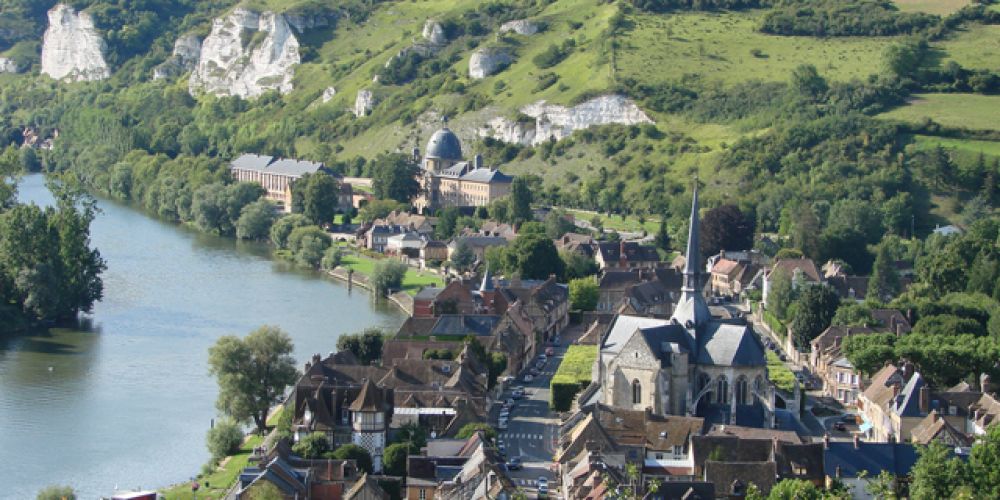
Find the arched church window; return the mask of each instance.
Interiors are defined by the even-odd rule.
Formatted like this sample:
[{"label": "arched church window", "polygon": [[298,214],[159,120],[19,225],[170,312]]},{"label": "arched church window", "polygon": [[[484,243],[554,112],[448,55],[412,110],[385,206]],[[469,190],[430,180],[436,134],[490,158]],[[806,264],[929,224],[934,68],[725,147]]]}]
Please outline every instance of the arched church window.
[{"label": "arched church window", "polygon": [[718,380],[717,387],[717,402],[721,404],[726,404],[729,398],[728,391],[728,382],[725,376],[721,376]]},{"label": "arched church window", "polygon": [[740,376],[737,381],[735,391],[736,389],[736,399],[738,405],[748,405],[748,383],[746,377]]},{"label": "arched church window", "polygon": [[759,375],[755,378],[753,388],[755,392],[759,393],[763,392],[764,388],[764,385],[763,378]]},{"label": "arched church window", "polygon": [[697,390],[699,393],[712,382],[710,378],[707,374],[701,373],[698,377]]},{"label": "arched church window", "polygon": [[637,379],[632,382],[632,394],[633,404],[641,404],[641,384]]}]

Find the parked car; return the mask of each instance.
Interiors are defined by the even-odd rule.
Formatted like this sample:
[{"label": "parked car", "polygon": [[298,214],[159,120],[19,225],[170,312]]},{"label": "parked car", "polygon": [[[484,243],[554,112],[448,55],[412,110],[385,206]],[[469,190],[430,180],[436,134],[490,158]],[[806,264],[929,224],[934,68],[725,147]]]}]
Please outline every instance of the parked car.
[{"label": "parked car", "polygon": [[508,425],[508,421],[505,419],[499,419],[497,425],[497,429],[503,431],[503,430],[507,430]]},{"label": "parked car", "polygon": [[540,369],[537,367],[532,367],[529,371],[530,374],[534,376],[538,376],[540,373]]},{"label": "parked car", "polygon": [[525,374],[522,380],[526,383],[529,383],[533,381],[534,377],[531,373],[527,373],[529,374]]},{"label": "parked car", "polygon": [[515,399],[519,399],[524,398],[526,394],[523,386],[518,386],[513,389],[512,393],[512,397]]},{"label": "parked car", "polygon": [[510,458],[507,464],[508,470],[520,470],[523,466],[522,460],[519,456],[515,456]]},{"label": "parked car", "polygon": [[539,477],[537,484],[538,498],[547,498],[548,488],[548,482],[547,478],[543,477]]},{"label": "parked car", "polygon": [[509,420],[509,412],[506,410],[502,410],[499,415],[498,418],[500,420]]},{"label": "parked car", "polygon": [[551,357],[555,355],[555,351],[553,347],[549,347],[545,349],[545,354],[547,357]]}]

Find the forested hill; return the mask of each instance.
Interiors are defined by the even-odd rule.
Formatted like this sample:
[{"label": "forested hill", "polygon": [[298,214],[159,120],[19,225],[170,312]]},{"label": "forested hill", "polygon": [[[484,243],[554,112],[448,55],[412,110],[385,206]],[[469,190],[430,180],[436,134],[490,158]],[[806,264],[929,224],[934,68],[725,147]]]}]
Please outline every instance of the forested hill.
[{"label": "forested hill", "polygon": [[56,1],[0,0],[0,53],[19,74],[0,75],[0,118],[6,140],[20,144],[25,126],[44,138],[60,131],[53,150],[22,154],[26,165],[71,173],[95,189],[140,203],[167,218],[185,219],[196,187],[225,178],[223,163],[238,153],[251,152],[319,160],[349,174],[369,174],[378,155],[420,148],[446,115],[468,154],[483,153],[488,163],[512,173],[537,175],[536,200],[562,206],[669,219],[672,232],[682,235],[690,180],[695,171],[706,184],[702,202],[708,207],[734,203],[753,218],[758,232],[775,232],[802,239],[795,244],[817,258],[846,255],[861,272],[873,258],[864,248],[886,234],[926,233],[937,224],[968,222],[995,212],[1000,151],[1000,6],[963,0],[513,0],[341,1],[299,0],[71,1],[54,42],[74,47],[74,40],[99,40],[85,70],[43,56],[42,43]]}]

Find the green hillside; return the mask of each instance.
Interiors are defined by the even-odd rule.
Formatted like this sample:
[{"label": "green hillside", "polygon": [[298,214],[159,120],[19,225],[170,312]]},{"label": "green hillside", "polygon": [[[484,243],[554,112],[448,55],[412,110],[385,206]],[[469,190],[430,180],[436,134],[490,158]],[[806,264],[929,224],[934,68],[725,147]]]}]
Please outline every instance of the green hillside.
[{"label": "green hillside", "polygon": [[[224,176],[224,161],[245,151],[320,160],[349,175],[369,175],[378,156],[422,146],[445,115],[464,142],[466,154],[483,153],[488,163],[515,174],[537,176],[536,202],[655,219],[665,215],[680,236],[693,173],[705,184],[704,205],[736,204],[755,220],[759,231],[792,232],[796,207],[815,207],[822,231],[831,208],[848,196],[873,212],[899,209],[916,216],[918,232],[962,214],[927,201],[950,196],[952,206],[983,193],[995,193],[996,175],[973,171],[957,180],[930,171],[927,148],[908,148],[915,136],[996,142],[1000,81],[1000,14],[995,7],[954,0],[900,0],[894,4],[853,0],[799,0],[810,7],[789,18],[785,0],[629,0],[380,1],[260,0],[203,2],[151,0],[136,8],[124,0],[74,2],[92,13],[106,38],[113,77],[102,83],[58,84],[38,75],[37,50],[47,2],[25,8],[20,0],[0,0],[0,24],[24,20],[25,30],[0,31],[0,48],[36,62],[26,75],[0,77],[0,123],[8,140],[16,142],[23,126],[60,131],[59,147],[41,158],[46,169],[70,172],[93,188],[136,201],[169,218],[187,219],[192,191]],[[298,36],[302,61],[294,70],[294,90],[284,96],[271,92],[253,100],[187,95],[187,74],[170,81],[151,81],[151,69],[168,57],[176,37],[186,33],[207,34],[212,20],[237,6],[326,19],[326,24]],[[519,109],[537,101],[571,106],[609,92],[630,97],[656,125],[594,127],[557,142],[528,147],[480,139],[478,131],[493,117],[525,120]],[[513,55],[513,62],[497,74],[477,80],[467,76],[471,53],[482,47],[500,47]],[[428,19],[440,23],[448,42],[432,52],[406,51],[426,43],[421,32]],[[352,111],[358,90],[372,90],[377,100],[371,115],[357,119]],[[499,32],[502,23],[520,19],[532,20],[541,30],[528,36]],[[895,211],[880,222],[882,233],[909,230]],[[149,23],[169,5],[175,8],[157,24]],[[331,86],[337,92],[327,104],[319,98]],[[995,148],[986,147],[988,168]]]}]

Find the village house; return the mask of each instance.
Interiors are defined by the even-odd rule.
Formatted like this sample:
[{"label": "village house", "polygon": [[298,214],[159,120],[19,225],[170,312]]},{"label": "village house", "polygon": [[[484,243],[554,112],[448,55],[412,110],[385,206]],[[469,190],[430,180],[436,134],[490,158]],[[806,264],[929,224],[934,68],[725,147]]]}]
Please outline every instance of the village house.
[{"label": "village house", "polygon": [[433,240],[425,240],[419,251],[420,264],[422,268],[437,267],[442,263],[448,259],[448,248],[447,244],[441,241]]},{"label": "village house", "polygon": [[860,431],[872,441],[879,442],[905,442],[909,440],[912,430],[929,414],[931,396],[929,387],[919,372],[915,371],[912,364],[904,363],[901,369],[891,364],[884,367],[873,376],[870,384],[859,396],[856,402],[863,420]]},{"label": "village house", "polygon": [[325,359],[315,354],[306,367],[290,398],[294,405],[292,427],[295,440],[314,432],[324,432],[333,447],[348,443],[358,444],[368,450],[377,464],[375,472],[381,469],[381,458],[390,430],[414,422],[444,437],[457,432],[459,426],[470,421],[483,421],[488,405],[486,367],[467,348],[457,353],[454,360],[394,359],[380,366],[358,364],[352,356],[331,356]]},{"label": "village house", "polygon": [[453,280],[443,287],[429,287],[422,289],[414,298],[413,317],[424,317],[439,316],[445,314],[460,314],[464,315],[476,313],[477,308],[472,292],[459,280]]},{"label": "village house", "polygon": [[[679,299],[682,285],[682,275],[674,268],[656,268],[654,269],[607,269],[598,274],[598,285],[599,295],[596,310],[603,312],[623,312],[630,314],[643,315],[669,316],[672,312],[673,306]],[[629,308],[624,311],[623,307]]]},{"label": "village house", "polygon": [[599,242],[595,244],[594,258],[600,270],[611,268],[624,269],[647,268],[654,268],[659,265],[660,261],[659,255],[655,247],[650,245],[642,245],[637,242],[619,241],[621,242]]},{"label": "village house", "polygon": [[715,263],[710,271],[711,279],[711,291],[713,295],[738,298],[750,287],[761,271],[762,267],[752,263],[733,260],[726,258],[720,258]]},{"label": "village house", "polygon": [[406,228],[398,225],[382,224],[372,224],[364,234],[364,240],[365,248],[381,253],[385,251],[390,237],[406,232]]},{"label": "village house", "polygon": [[696,478],[712,483],[719,498],[743,498],[752,482],[765,496],[778,481],[786,479],[804,480],[821,487],[824,482],[824,451],[822,443],[804,443],[795,433],[784,431],[772,431],[765,429],[731,429],[729,425],[716,427],[708,435],[691,437],[692,467]]},{"label": "village house", "polygon": [[[280,209],[287,213],[291,213],[292,197],[291,190],[292,184],[306,174],[319,174],[334,175],[323,163],[265,156],[253,154],[242,154],[230,163],[230,172],[235,182],[252,182],[260,185],[266,190],[266,198],[276,203]],[[338,200],[344,196],[343,191],[338,191]],[[345,207],[350,206],[348,200],[347,204],[341,203]]]},{"label": "village house", "polygon": [[[407,457],[406,488],[404,497],[408,500],[433,500],[439,498],[455,498],[470,491],[480,491],[485,492],[496,489],[492,496],[487,495],[479,496],[473,493],[463,498],[498,498],[502,495],[512,493],[513,486],[504,467],[504,463],[489,440],[482,431],[478,431],[466,440],[436,440],[429,442],[419,455],[412,454]],[[476,471],[481,471],[486,474],[494,474],[493,478],[477,477]],[[468,491],[469,484],[464,484],[463,479],[471,479],[474,484]],[[489,479],[489,484],[485,484],[485,479]]]},{"label": "village house", "polygon": [[502,283],[497,287],[493,301],[493,312],[505,311],[516,303],[520,301],[523,314],[530,320],[534,330],[545,341],[559,335],[569,323],[569,295],[567,286],[559,283],[554,275],[543,281],[513,279],[508,283]]},{"label": "village house", "polygon": [[385,245],[385,254],[404,256],[411,258],[419,258],[420,250],[426,243],[425,237],[422,236],[415,232],[407,232],[387,237]]},{"label": "village house", "polygon": [[883,470],[895,476],[897,493],[903,489],[902,483],[906,482],[911,470],[918,458],[916,448],[910,443],[888,443],[864,442],[856,435],[853,442],[832,441],[828,438],[824,439],[824,473],[828,485],[832,485],[833,481],[839,481],[850,489],[852,498],[856,500],[873,500],[877,498],[868,492],[867,488],[870,478],[877,477]]},{"label": "village house", "polygon": [[249,459],[249,465],[240,472],[236,489],[235,499],[258,499],[259,490],[269,485],[277,489],[284,498],[296,498],[318,500],[342,500],[345,494],[363,475],[354,460],[316,459],[304,459],[293,454],[287,440],[281,438],[269,449],[261,447],[254,450]]},{"label": "village house", "polygon": [[771,287],[775,278],[779,275],[787,276],[791,281],[794,290],[800,286],[807,285],[821,284],[825,282],[815,264],[811,259],[805,258],[797,259],[780,259],[775,262],[769,270],[767,270],[763,278],[763,288],[762,293],[764,306],[766,306]]},{"label": "village house", "polygon": [[447,245],[447,259],[451,260],[460,243],[468,246],[475,256],[477,261],[484,262],[486,250],[491,247],[500,247],[507,246],[508,240],[502,237],[496,236],[477,236],[461,236],[454,239]]},{"label": "village house", "polygon": [[833,397],[845,405],[854,405],[861,388],[863,376],[841,352],[841,346],[844,338],[856,335],[866,335],[876,333],[893,333],[900,337],[911,330],[910,324],[899,311],[890,309],[874,309],[872,313],[873,320],[871,326],[831,326],[810,342],[809,364],[812,370],[822,381],[824,394]]}]

